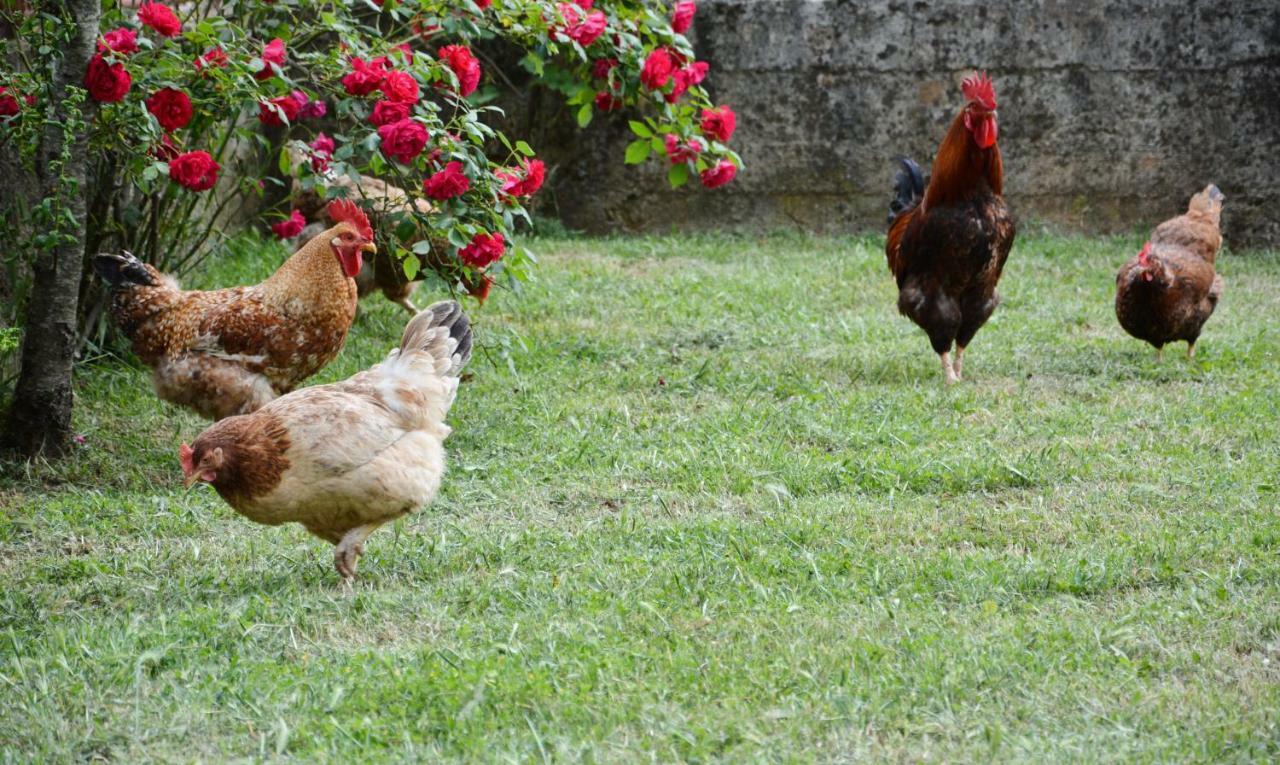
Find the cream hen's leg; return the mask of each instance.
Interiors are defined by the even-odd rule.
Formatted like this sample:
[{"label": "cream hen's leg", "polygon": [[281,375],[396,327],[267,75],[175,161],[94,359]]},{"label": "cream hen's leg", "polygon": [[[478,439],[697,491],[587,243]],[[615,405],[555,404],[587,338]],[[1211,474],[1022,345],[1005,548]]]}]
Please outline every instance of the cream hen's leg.
[{"label": "cream hen's leg", "polygon": [[950,351],[943,351],[940,356],[945,381],[947,385],[955,384],[959,379],[952,361]]},{"label": "cream hen's leg", "polygon": [[359,557],[364,554],[364,543],[368,536],[383,524],[381,522],[367,524],[355,528],[345,533],[337,544],[334,554],[335,568],[344,579],[351,579],[355,574]]}]

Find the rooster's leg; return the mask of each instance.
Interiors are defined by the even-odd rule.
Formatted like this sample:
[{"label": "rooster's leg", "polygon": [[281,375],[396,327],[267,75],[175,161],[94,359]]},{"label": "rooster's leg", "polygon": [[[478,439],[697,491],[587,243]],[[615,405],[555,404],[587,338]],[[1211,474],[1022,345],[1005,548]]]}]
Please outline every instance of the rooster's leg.
[{"label": "rooster's leg", "polygon": [[419,311],[408,296],[393,300],[402,307],[406,309],[411,315],[416,316],[419,312]]},{"label": "rooster's leg", "polygon": [[1195,349],[1196,347],[1195,342],[1189,342],[1187,350],[1187,357],[1189,361],[1194,361],[1195,357]]},{"label": "rooster's leg", "polygon": [[955,378],[958,381],[962,380],[962,367],[963,357],[965,350],[965,346],[956,345],[954,360],[953,358],[952,365]]},{"label": "rooster's leg", "polygon": [[952,363],[951,356],[949,351],[943,351],[940,356],[946,384],[951,385],[957,382],[958,377]]},{"label": "rooster's leg", "polygon": [[1161,346],[1157,348],[1157,362],[1163,362],[1163,347]]},{"label": "rooster's leg", "polygon": [[356,571],[358,560],[364,551],[364,543],[368,536],[379,527],[382,523],[373,523],[354,528],[344,534],[335,549],[334,558],[335,568],[344,579],[349,579],[353,577]]}]

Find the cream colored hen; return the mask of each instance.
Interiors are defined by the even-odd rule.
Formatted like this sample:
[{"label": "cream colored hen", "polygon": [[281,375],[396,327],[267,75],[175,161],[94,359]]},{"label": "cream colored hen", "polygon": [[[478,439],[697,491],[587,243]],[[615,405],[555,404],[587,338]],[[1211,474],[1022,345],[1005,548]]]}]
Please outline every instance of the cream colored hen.
[{"label": "cream colored hen", "polygon": [[383,362],[342,382],[299,390],[276,399],[251,414],[227,418],[204,430],[191,446],[184,444],[179,452],[187,486],[208,481],[230,506],[253,521],[271,525],[297,521],[313,534],[335,545],[335,568],[344,579],[353,576],[366,538],[380,526],[432,502],[445,470],[443,442],[451,430],[444,422],[456,394],[459,376],[471,353],[470,322],[455,301],[442,301],[431,306],[408,322],[400,346]]}]

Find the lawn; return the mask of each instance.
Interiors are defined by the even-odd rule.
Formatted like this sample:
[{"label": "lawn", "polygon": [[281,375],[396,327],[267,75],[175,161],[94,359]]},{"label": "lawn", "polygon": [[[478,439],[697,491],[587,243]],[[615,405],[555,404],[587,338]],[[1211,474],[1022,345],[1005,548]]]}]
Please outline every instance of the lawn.
[{"label": "lawn", "polygon": [[[1219,262],[1228,287],[1191,363],[1176,346],[1163,359],[1119,329],[1112,310],[1115,268],[1140,247],[1141,238],[1079,239],[1033,233],[1016,243],[1002,286],[1005,301],[966,355],[966,382],[947,390],[925,336],[898,313],[879,238],[699,237],[537,240],[538,279],[519,296],[503,292],[473,314],[482,346],[451,415],[450,470],[436,505],[371,537],[354,588],[340,586],[329,548],[297,527],[261,528],[236,515],[206,486],[184,494],[175,452],[204,425],[154,398],[146,372],[127,359],[100,357],[79,370],[77,428],[87,441],[66,464],[6,467],[0,493],[0,677],[6,690],[0,741],[6,761],[295,759],[299,761],[1050,761],[1268,761],[1280,756],[1280,256],[1226,252]],[[376,361],[398,338],[405,314],[379,297],[365,302],[344,352],[316,381],[340,379]],[[222,259],[202,283],[249,282],[271,272],[276,255]]]}]

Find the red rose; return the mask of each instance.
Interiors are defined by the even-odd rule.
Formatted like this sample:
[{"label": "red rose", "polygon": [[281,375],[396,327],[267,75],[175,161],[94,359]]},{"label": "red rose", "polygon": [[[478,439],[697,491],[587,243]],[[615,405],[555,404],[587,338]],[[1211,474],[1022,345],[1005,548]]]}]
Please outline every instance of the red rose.
[{"label": "red rose", "polygon": [[462,170],[462,163],[457,161],[448,162],[444,169],[434,174],[424,182],[424,193],[433,200],[445,200],[462,194],[470,189],[470,181]]},{"label": "red rose", "polygon": [[709,189],[713,189],[724,185],[730,182],[735,178],[737,171],[737,167],[731,162],[727,160],[721,160],[717,165],[700,173],[700,179],[703,186]]},{"label": "red rose", "polygon": [[468,245],[458,250],[458,257],[463,263],[477,269],[483,269],[501,258],[505,251],[505,242],[503,234],[499,232],[494,234],[482,233],[476,234]]},{"label": "red rose", "polygon": [[594,0],[574,0],[575,4],[584,10],[591,10],[593,6]]},{"label": "red rose", "polygon": [[657,48],[649,54],[644,63],[640,77],[642,85],[652,90],[656,90],[665,86],[670,80],[675,66],[675,62],[670,52],[664,48]]},{"label": "red rose", "polygon": [[415,104],[419,98],[419,87],[415,78],[406,72],[398,71],[393,71],[387,74],[380,87],[387,99],[406,104]]},{"label": "red rose", "polygon": [[428,136],[424,126],[410,119],[402,120],[379,127],[377,132],[381,140],[381,149],[384,154],[404,164],[411,164],[414,158],[420,154],[426,143]]},{"label": "red rose", "polygon": [[593,62],[592,69],[592,76],[597,79],[607,79],[612,69],[618,65],[619,61],[615,58],[602,58]]},{"label": "red rose", "polygon": [[378,90],[387,74],[384,67],[385,59],[379,58],[367,63],[358,58],[353,58],[351,63],[353,71],[342,78],[342,83],[347,93],[354,96],[363,96]]},{"label": "red rose", "polygon": [[136,53],[139,49],[137,43],[136,33],[131,29],[119,28],[103,35],[97,47],[99,54],[108,51],[122,55],[130,55]]},{"label": "red rose", "polygon": [[272,65],[282,69],[286,59],[286,49],[284,41],[279,38],[274,38],[264,47],[261,57],[264,63],[262,69],[254,75],[257,80],[266,80],[276,75]]},{"label": "red rose", "polygon": [[692,23],[696,10],[696,2],[693,0],[682,0],[677,2],[674,8],[672,22],[672,30],[678,34],[683,34],[688,31]]},{"label": "red rose", "polygon": [[217,173],[221,168],[206,151],[192,151],[180,155],[169,162],[169,175],[171,179],[180,185],[190,190],[198,192],[205,191],[213,188],[217,181]]},{"label": "red rose", "polygon": [[439,59],[453,71],[458,80],[459,86],[459,95],[463,97],[469,96],[477,88],[481,75],[480,63],[466,46],[458,45],[443,46],[439,51]]},{"label": "red rose", "polygon": [[468,295],[476,298],[479,304],[483,305],[489,295],[494,281],[492,277],[486,274],[481,274],[478,279],[474,279],[469,276],[463,276],[463,283],[467,290]]},{"label": "red rose", "polygon": [[701,114],[701,131],[706,137],[722,142],[728,142],[736,127],[736,115],[729,106],[720,106],[714,109],[704,109]]},{"label": "red rose", "polygon": [[155,145],[150,149],[149,154],[158,160],[164,162],[170,162],[179,155],[178,149],[168,134],[163,134],[159,144]]},{"label": "red rose", "polygon": [[162,3],[144,3],[139,7],[138,14],[139,20],[162,36],[167,37],[173,37],[181,33],[181,22],[172,9]]},{"label": "red rose", "polygon": [[704,148],[698,141],[689,141],[682,144],[677,135],[668,132],[663,139],[666,152],[672,164],[676,164],[697,158]]},{"label": "red rose", "polygon": [[291,212],[290,217],[284,220],[278,222],[270,226],[271,230],[279,239],[290,239],[299,235],[306,226],[306,220],[300,212],[296,209]]},{"label": "red rose", "polygon": [[406,119],[410,112],[409,104],[383,100],[376,103],[368,121],[379,127]]},{"label": "red rose", "polygon": [[219,47],[215,47],[207,52],[202,56],[196,59],[194,66],[197,72],[209,67],[225,68],[228,63],[228,59],[223,49]]},{"label": "red rose", "polygon": [[607,112],[615,110],[623,106],[623,101],[608,92],[603,91],[596,94],[594,103],[597,109]]},{"label": "red rose", "polygon": [[0,86],[0,117],[11,117],[20,113],[21,109],[21,105],[13,95],[9,95],[6,88]]},{"label": "red rose", "polygon": [[322,173],[327,170],[335,148],[335,142],[321,131],[309,146],[312,153],[312,167],[315,172]]},{"label": "red rose", "polygon": [[589,46],[604,32],[607,22],[604,12],[595,11],[584,15],[580,7],[570,3],[561,3],[556,7],[565,21],[565,26],[561,31],[567,37],[585,47]]},{"label": "red rose", "polygon": [[408,43],[402,43],[392,47],[392,50],[399,51],[402,57],[406,63],[411,64],[414,62],[414,52]]},{"label": "red rose", "polygon": [[193,110],[190,99],[185,92],[170,88],[165,88],[156,92],[146,100],[147,109],[154,115],[164,131],[169,132],[185,127],[192,120]]},{"label": "red rose", "polygon": [[130,89],[132,81],[130,75],[121,63],[110,64],[105,61],[102,54],[95,54],[89,62],[84,81],[84,85],[93,99],[100,102],[108,103],[121,101]]},{"label": "red rose", "polygon": [[530,197],[539,190],[545,178],[545,165],[542,160],[524,160],[518,172],[507,169],[498,171],[494,174],[503,181],[502,191],[506,194],[518,197]]},{"label": "red rose", "polygon": [[301,108],[297,100],[291,95],[272,98],[266,102],[259,102],[260,111],[259,116],[260,122],[265,125],[278,127],[295,121]]},{"label": "red rose", "polygon": [[667,103],[675,103],[687,90],[690,86],[698,84],[704,80],[709,68],[708,64],[704,62],[695,62],[678,70],[673,75],[673,89],[666,97]]}]

